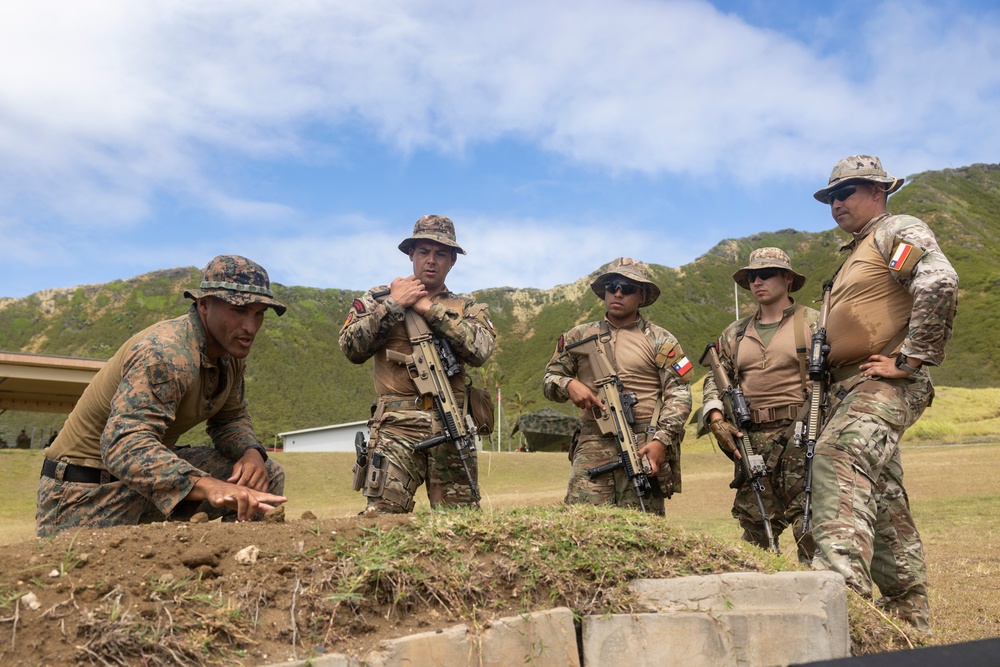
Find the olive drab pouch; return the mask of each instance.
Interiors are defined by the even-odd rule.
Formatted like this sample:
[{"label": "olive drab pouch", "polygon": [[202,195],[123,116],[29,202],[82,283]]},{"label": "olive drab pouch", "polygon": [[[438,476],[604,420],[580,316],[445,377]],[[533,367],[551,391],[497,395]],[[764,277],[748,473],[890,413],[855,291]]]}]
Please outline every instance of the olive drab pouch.
[{"label": "olive drab pouch", "polygon": [[491,434],[495,426],[495,409],[490,394],[485,390],[469,384],[466,388],[466,399],[468,403],[468,411],[471,415],[478,434],[482,436]]},{"label": "olive drab pouch", "polygon": [[364,482],[362,492],[362,496],[378,498],[382,496],[387,477],[386,472],[388,461],[385,457],[378,453],[373,453],[370,457]]}]

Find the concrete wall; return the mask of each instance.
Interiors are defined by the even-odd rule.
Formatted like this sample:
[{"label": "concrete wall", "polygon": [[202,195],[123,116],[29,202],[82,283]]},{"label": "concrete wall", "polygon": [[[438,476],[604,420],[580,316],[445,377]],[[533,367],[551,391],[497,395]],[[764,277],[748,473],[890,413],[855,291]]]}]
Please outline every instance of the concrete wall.
[{"label": "concrete wall", "polygon": [[280,664],[319,667],[398,667],[420,665],[446,665],[450,667],[581,667],[599,667],[666,667],[784,667],[793,664],[846,657],[850,650],[845,580],[834,572],[791,572],[772,575],[742,573],[632,582],[632,588],[638,600],[637,613],[583,617],[582,642],[578,641],[571,609],[561,608],[495,620],[477,631],[464,624],[384,642],[379,648],[360,659],[338,654],[314,656],[307,660]]}]

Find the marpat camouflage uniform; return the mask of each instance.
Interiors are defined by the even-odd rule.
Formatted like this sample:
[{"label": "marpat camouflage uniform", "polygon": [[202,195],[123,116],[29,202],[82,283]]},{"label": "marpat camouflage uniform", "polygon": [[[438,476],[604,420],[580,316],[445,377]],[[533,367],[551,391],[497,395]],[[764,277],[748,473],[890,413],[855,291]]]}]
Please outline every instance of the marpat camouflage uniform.
[{"label": "marpat camouflage uniform", "polygon": [[[386,359],[387,348],[408,355],[413,351],[403,322],[405,312],[391,296],[376,300],[372,294],[389,290],[386,285],[371,290],[353,302],[339,339],[340,349],[354,363],[362,363],[372,357],[377,399],[370,421],[369,467],[375,455],[381,455],[386,461],[386,482],[380,493],[367,489],[368,507],[383,513],[412,512],[416,489],[426,482],[430,507],[476,504],[462,462],[454,443],[444,442],[421,452],[413,452],[414,445],[444,431],[438,412],[429,401],[420,396],[405,367]],[[448,340],[461,362],[477,367],[485,363],[493,351],[496,337],[486,304],[479,304],[470,296],[453,294],[446,289],[432,297],[433,304],[424,317],[432,331]],[[462,371],[450,379],[457,406],[464,403],[466,374],[463,366]],[[478,483],[477,465],[474,456],[469,462],[470,472]]]},{"label": "marpat camouflage uniform", "polygon": [[[770,472],[761,495],[771,523],[775,542],[787,526],[792,525],[800,562],[811,563],[814,548],[811,537],[802,535],[802,517],[804,509],[805,444],[797,444],[791,436],[784,439],[806,399],[808,387],[803,387],[794,334],[787,329],[795,323],[795,308],[801,309],[804,328],[802,339],[807,345],[817,327],[819,314],[815,309],[794,305],[785,309],[774,336],[766,347],[755,330],[753,321],[749,322],[741,341],[737,337],[742,320],[735,321],[723,331],[716,344],[720,362],[731,382],[742,390],[750,406],[754,427],[748,434],[754,452],[762,456]],[[754,492],[745,482],[736,492],[732,513],[744,530],[743,539],[764,549],[769,548],[765,527]],[[709,372],[703,385],[704,419],[713,408],[725,413],[713,375]],[[790,392],[796,394],[795,402],[773,405],[774,394],[790,397]],[[734,358],[740,366],[739,374],[734,371]]]},{"label": "marpat camouflage uniform", "polygon": [[[658,419],[651,434],[647,432],[657,402],[638,395],[640,401],[633,407],[637,440],[640,450],[650,436],[666,444],[666,461],[656,478],[665,497],[681,491],[681,443],[685,433],[684,426],[692,405],[690,382],[692,366],[672,333],[640,317],[632,324],[619,328],[607,323],[612,335],[611,346],[621,367],[616,368],[626,393],[635,391],[634,383],[657,384],[662,403]],[[565,503],[607,504],[625,507],[639,507],[638,496],[622,468],[590,480],[587,470],[615,461],[619,455],[615,439],[601,434],[591,411],[583,410],[581,416],[583,426],[579,440],[571,454],[572,466]],[[547,399],[557,402],[569,401],[567,386],[571,380],[578,379],[596,393],[594,372],[587,358],[566,351],[567,347],[600,332],[602,322],[598,321],[575,327],[561,336],[543,377],[543,392]],[[649,348],[633,350],[628,354],[617,346],[620,333],[640,332]],[[664,514],[663,497],[644,501],[655,513]],[[644,358],[647,362],[628,365],[627,361]],[[626,344],[632,346],[634,338],[629,337]]]},{"label": "marpat camouflage uniform", "polygon": [[[153,325],[129,339],[94,377],[53,443],[44,451],[47,459],[58,462],[54,477],[40,476],[37,501],[36,532],[41,538],[71,527],[99,528],[187,517],[197,511],[208,511],[211,517],[235,511],[212,508],[207,502],[182,508],[178,507],[200,477],[207,475],[226,481],[234,465],[250,447],[260,447],[244,399],[245,360],[223,355],[216,366],[206,356],[207,338],[195,304],[186,315]],[[175,447],[179,436],[205,421],[214,447]],[[64,481],[67,464],[101,470],[103,484]],[[270,494],[282,494],[285,472],[275,461],[266,460]]]},{"label": "marpat camouflage uniform", "polygon": [[[836,277],[830,297],[828,324],[829,358],[834,381],[830,389],[832,408],[817,444],[814,461],[813,534],[817,547],[813,567],[841,572],[851,588],[871,596],[873,580],[884,597],[879,603],[923,631],[929,628],[926,568],[922,543],[911,515],[903,481],[899,443],[902,432],[917,420],[934,395],[926,366],[942,363],[957,307],[958,277],[927,225],[916,217],[884,214],[872,219],[845,248],[852,252]],[[881,352],[897,331],[907,332],[900,351],[924,362],[917,372],[901,380],[861,376],[856,365]]]}]

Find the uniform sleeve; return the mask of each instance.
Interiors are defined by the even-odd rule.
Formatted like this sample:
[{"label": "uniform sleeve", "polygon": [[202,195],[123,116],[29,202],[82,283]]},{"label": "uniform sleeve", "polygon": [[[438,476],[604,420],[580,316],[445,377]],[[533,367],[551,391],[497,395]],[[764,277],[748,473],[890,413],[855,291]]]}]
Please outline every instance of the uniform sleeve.
[{"label": "uniform sleeve", "polygon": [[904,339],[902,350],[904,354],[920,359],[926,364],[937,366],[945,359],[945,346],[952,336],[954,319],[957,311],[958,275],[940,248],[933,233],[925,223],[918,221],[897,231],[893,236],[889,260],[890,264],[909,251],[907,246],[921,250],[922,255],[911,271],[893,272],[895,278],[913,297],[908,336]]},{"label": "uniform sleeve", "polygon": [[546,367],[543,379],[543,394],[548,400],[560,403],[569,401],[569,395],[566,389],[571,380],[577,377],[580,356],[569,353],[565,349],[566,345],[576,341],[579,337],[574,335],[574,329],[559,337],[554,353]]},{"label": "uniform sleeve", "polygon": [[423,317],[434,331],[443,335],[450,343],[461,361],[475,367],[481,366],[490,358],[495,346],[496,332],[489,317],[488,305],[478,304],[472,298],[467,298],[462,316],[457,312],[439,303],[434,304]]},{"label": "uniform sleeve", "polygon": [[[701,417],[704,424],[708,426],[708,417],[711,410],[717,409],[725,415],[725,409],[712,371],[709,368],[703,386],[703,405]],[[716,342],[720,362],[727,377],[733,382],[734,375],[731,339],[735,339],[734,328],[728,327]]]},{"label": "uniform sleeve", "polygon": [[154,340],[146,339],[136,344],[125,361],[122,379],[112,399],[110,415],[101,438],[102,457],[109,471],[132,489],[150,499],[163,514],[169,515],[177,504],[190,492],[196,480],[206,474],[174,454],[163,442],[166,430],[173,421],[181,398],[197,377],[198,368],[187,356],[163,353],[164,348]]},{"label": "uniform sleeve", "polygon": [[226,458],[234,462],[240,459],[249,448],[259,444],[245,400],[245,383],[244,378],[245,362],[233,360],[230,362],[236,364],[233,373],[235,377],[233,381],[234,388],[222,409],[207,421],[206,429],[217,451]]},{"label": "uniform sleeve", "polygon": [[392,327],[397,323],[403,320],[405,312],[391,296],[377,302],[371,293],[389,288],[384,287],[371,290],[353,301],[339,336],[339,345],[341,350],[350,361],[356,364],[362,364],[385,345]]},{"label": "uniform sleeve", "polygon": [[692,396],[690,386],[691,365],[678,344],[674,344],[670,358],[686,361],[688,369],[676,369],[677,363],[669,363],[659,369],[662,388],[662,404],[653,438],[669,445],[679,446],[685,435],[685,424],[691,412],[692,406]]}]

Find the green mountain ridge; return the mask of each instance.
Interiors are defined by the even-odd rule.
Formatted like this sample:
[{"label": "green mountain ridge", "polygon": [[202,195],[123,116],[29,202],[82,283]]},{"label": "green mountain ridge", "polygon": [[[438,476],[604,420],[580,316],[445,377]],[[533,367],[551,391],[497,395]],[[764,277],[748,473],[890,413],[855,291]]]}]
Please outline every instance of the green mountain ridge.
[{"label": "green mountain ridge", "polygon": [[[278,432],[367,419],[373,396],[371,364],[353,365],[339,351],[336,337],[356,292],[273,284],[277,298],[290,307],[284,318],[269,317],[249,359],[247,381],[251,411],[261,440],[268,442]],[[1000,272],[994,259],[1000,255],[1000,164],[978,164],[963,168],[924,172],[909,178],[906,186],[890,199],[890,211],[918,216],[930,224],[961,278],[959,310],[945,365],[931,371],[937,385],[967,387],[1000,386],[998,359],[1000,316],[995,288],[1000,286]],[[0,350],[106,358],[131,334],[157,321],[183,314],[191,303],[181,293],[201,280],[199,268],[166,269],[106,284],[46,290],[21,299],[0,299]],[[783,229],[738,239],[725,239],[694,261],[677,269],[650,263],[651,274],[663,292],[658,302],[643,311],[646,317],[671,330],[695,365],[706,344],[734,319],[733,273],[756,247],[777,246],[787,250],[796,269],[810,278],[796,297],[807,304],[819,298],[821,285],[840,264],[839,248],[849,237],[835,228],[817,233]],[[477,299],[488,304],[499,335],[496,353],[484,368],[476,371],[477,384],[502,388],[505,416],[550,405],[541,395],[541,376],[559,335],[575,324],[600,318],[603,308],[588,286],[603,267],[598,267],[586,277],[549,289],[497,287],[474,292]],[[58,429],[65,415],[40,416],[11,412],[0,415],[0,432],[9,435],[31,422]],[[740,289],[740,317],[754,309],[750,294]],[[556,409],[572,413],[572,406],[557,404]],[[699,378],[705,371],[695,366]]]}]

